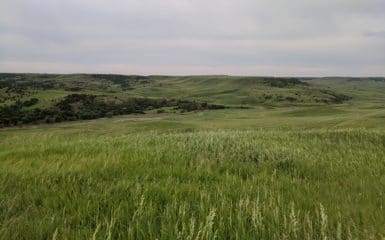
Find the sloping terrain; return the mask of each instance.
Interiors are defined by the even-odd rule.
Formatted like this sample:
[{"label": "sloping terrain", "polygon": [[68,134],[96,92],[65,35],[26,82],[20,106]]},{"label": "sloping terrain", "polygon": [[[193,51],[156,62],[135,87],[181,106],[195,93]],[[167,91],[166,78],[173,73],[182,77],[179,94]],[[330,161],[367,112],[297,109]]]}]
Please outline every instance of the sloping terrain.
[{"label": "sloping terrain", "polygon": [[246,105],[296,105],[340,103],[351,98],[336,91],[319,86],[294,78],[246,77],[214,76],[194,76],[180,77],[158,76],[132,76],[91,74],[63,75],[41,74],[0,74],[0,102],[9,103],[21,98],[37,98],[49,105],[49,100],[54,100],[73,93],[97,94],[138,97],[171,98],[198,100],[223,104]]},{"label": "sloping terrain", "polygon": [[[351,97],[329,88],[306,82],[296,78],[248,77],[213,76],[194,76],[180,77],[158,76],[138,76],[87,74],[60,75],[56,74],[0,74],[0,127],[43,122],[48,123],[84,119],[91,119],[116,115],[135,113],[144,113],[148,110],[157,109],[161,112],[165,112],[164,108],[173,107],[174,110],[191,111],[210,109],[222,109],[226,107],[281,106],[305,106],[335,104],[339,104],[351,99]],[[69,98],[78,99],[79,108],[75,104],[63,105]],[[121,101],[117,105],[116,101]],[[147,104],[151,102],[157,104]]]},{"label": "sloping terrain", "polygon": [[6,119],[4,112],[15,117],[10,124],[19,125],[20,120],[38,124],[0,128],[0,239],[224,239],[385,239],[385,210],[384,206],[385,192],[385,84],[382,80],[340,78],[300,79],[212,76],[185,77],[101,75],[63,75],[3,74],[0,81],[2,98],[0,119]]}]

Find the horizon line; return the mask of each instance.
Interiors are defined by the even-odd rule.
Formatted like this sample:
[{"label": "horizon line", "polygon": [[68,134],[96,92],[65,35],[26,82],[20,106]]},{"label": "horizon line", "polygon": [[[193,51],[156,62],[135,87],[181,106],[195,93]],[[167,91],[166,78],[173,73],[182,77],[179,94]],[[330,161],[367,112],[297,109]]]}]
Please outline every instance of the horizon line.
[{"label": "horizon line", "polygon": [[310,76],[286,75],[279,76],[269,75],[253,75],[247,74],[243,75],[233,74],[165,74],[141,74],[129,73],[131,74],[123,73],[117,73],[95,72],[70,72],[66,73],[60,72],[1,72],[0,70],[0,74],[26,74],[49,75],[96,75],[94,74],[103,75],[110,75],[133,76],[157,77],[211,77],[215,76],[220,77],[261,77],[284,78],[385,78],[385,76],[362,76],[340,75],[334,75],[314,76]]}]

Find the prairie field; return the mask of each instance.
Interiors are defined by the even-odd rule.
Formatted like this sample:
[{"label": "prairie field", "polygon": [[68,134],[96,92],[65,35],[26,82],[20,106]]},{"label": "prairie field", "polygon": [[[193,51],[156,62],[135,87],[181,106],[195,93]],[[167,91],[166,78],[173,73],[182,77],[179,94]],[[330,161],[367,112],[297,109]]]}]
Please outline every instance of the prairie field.
[{"label": "prairie field", "polygon": [[[377,82],[361,84],[322,80],[305,80],[315,87],[300,86],[297,92],[291,85],[280,88],[264,86],[274,97],[258,104],[251,94],[261,95],[267,91],[249,93],[247,101],[236,99],[248,94],[232,92],[224,86],[238,82],[224,80],[222,89],[225,93],[217,95],[210,93],[210,86],[201,78],[179,79],[176,85],[192,89],[186,99],[207,101],[217,104],[231,104],[225,109],[180,112],[167,106],[160,112],[150,108],[143,114],[118,115],[89,120],[31,124],[0,129],[0,239],[271,239],[385,239],[385,132],[384,83]],[[314,95],[307,93],[330,84],[332,89],[352,98],[340,103],[325,102],[319,103],[308,100]],[[155,97],[169,97],[156,81],[154,87],[146,85],[116,93],[143,97],[152,96],[149,92],[158,92]],[[27,95],[45,99],[37,104],[50,105],[52,97],[63,98],[64,90],[57,96],[50,90],[38,90]],[[291,95],[296,91],[299,101],[278,101],[274,94]],[[193,83],[206,89],[205,96],[194,97]],[[170,77],[163,85],[174,83]],[[13,100],[8,98],[3,104],[11,104]],[[169,95],[176,95],[171,86]],[[245,105],[241,109],[234,105]],[[247,85],[243,91],[250,89]]]},{"label": "prairie field", "polygon": [[280,0],[217,0],[0,0],[0,240],[385,240],[385,0]]}]

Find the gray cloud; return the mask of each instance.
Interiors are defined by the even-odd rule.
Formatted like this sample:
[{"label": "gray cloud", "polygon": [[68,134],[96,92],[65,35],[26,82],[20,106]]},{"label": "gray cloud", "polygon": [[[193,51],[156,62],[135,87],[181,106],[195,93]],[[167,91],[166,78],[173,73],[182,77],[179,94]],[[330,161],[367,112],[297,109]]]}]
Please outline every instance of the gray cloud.
[{"label": "gray cloud", "polygon": [[385,12],[385,2],[381,0],[344,0],[326,1],[278,0],[274,1],[262,0],[112,0],[3,0],[0,4],[0,71],[37,72],[111,72],[131,74],[214,74],[277,75],[385,75]]}]

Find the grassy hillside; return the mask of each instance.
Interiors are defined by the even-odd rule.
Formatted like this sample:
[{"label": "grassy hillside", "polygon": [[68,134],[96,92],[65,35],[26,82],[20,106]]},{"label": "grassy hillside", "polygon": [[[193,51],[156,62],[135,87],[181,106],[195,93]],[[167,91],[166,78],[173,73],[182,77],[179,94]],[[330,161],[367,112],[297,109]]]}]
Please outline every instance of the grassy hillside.
[{"label": "grassy hillside", "polygon": [[[0,129],[0,239],[260,239],[385,239],[385,174],[385,83],[381,80],[340,78],[310,79],[285,79],[214,76],[189,77],[82,75],[8,75],[2,74],[3,107],[37,98],[39,103],[22,108],[28,110],[50,108],[65,103],[63,108],[85,113],[84,109],[102,110],[107,106],[128,106],[124,101],[142,101],[145,114],[132,112],[127,115],[112,116],[89,120],[12,127]],[[183,111],[174,105],[183,100],[195,106],[202,103],[227,105],[225,109],[198,108],[192,111]],[[160,100],[172,105],[157,108]],[[247,104],[247,108],[234,107]],[[292,96],[298,100],[288,100]]]},{"label": "grassy hillside", "polygon": [[350,98],[336,91],[317,86],[295,78],[244,77],[214,76],[171,77],[163,76],[134,76],[112,75],[52,75],[30,74],[0,74],[1,102],[8,103],[15,101],[18,97],[27,98],[35,97],[41,99],[40,107],[48,104],[52,101],[69,94],[77,93],[140,97],[169,98],[185,99],[211,102],[220,104],[245,105],[301,105],[335,103],[340,103]]},{"label": "grassy hillside", "polygon": [[321,87],[325,87],[339,92],[352,97],[353,103],[351,104],[358,105],[372,105],[374,104],[380,107],[385,107],[385,96],[384,92],[385,88],[385,78],[356,78],[328,77],[326,78],[307,79],[303,81],[316,86]]}]

